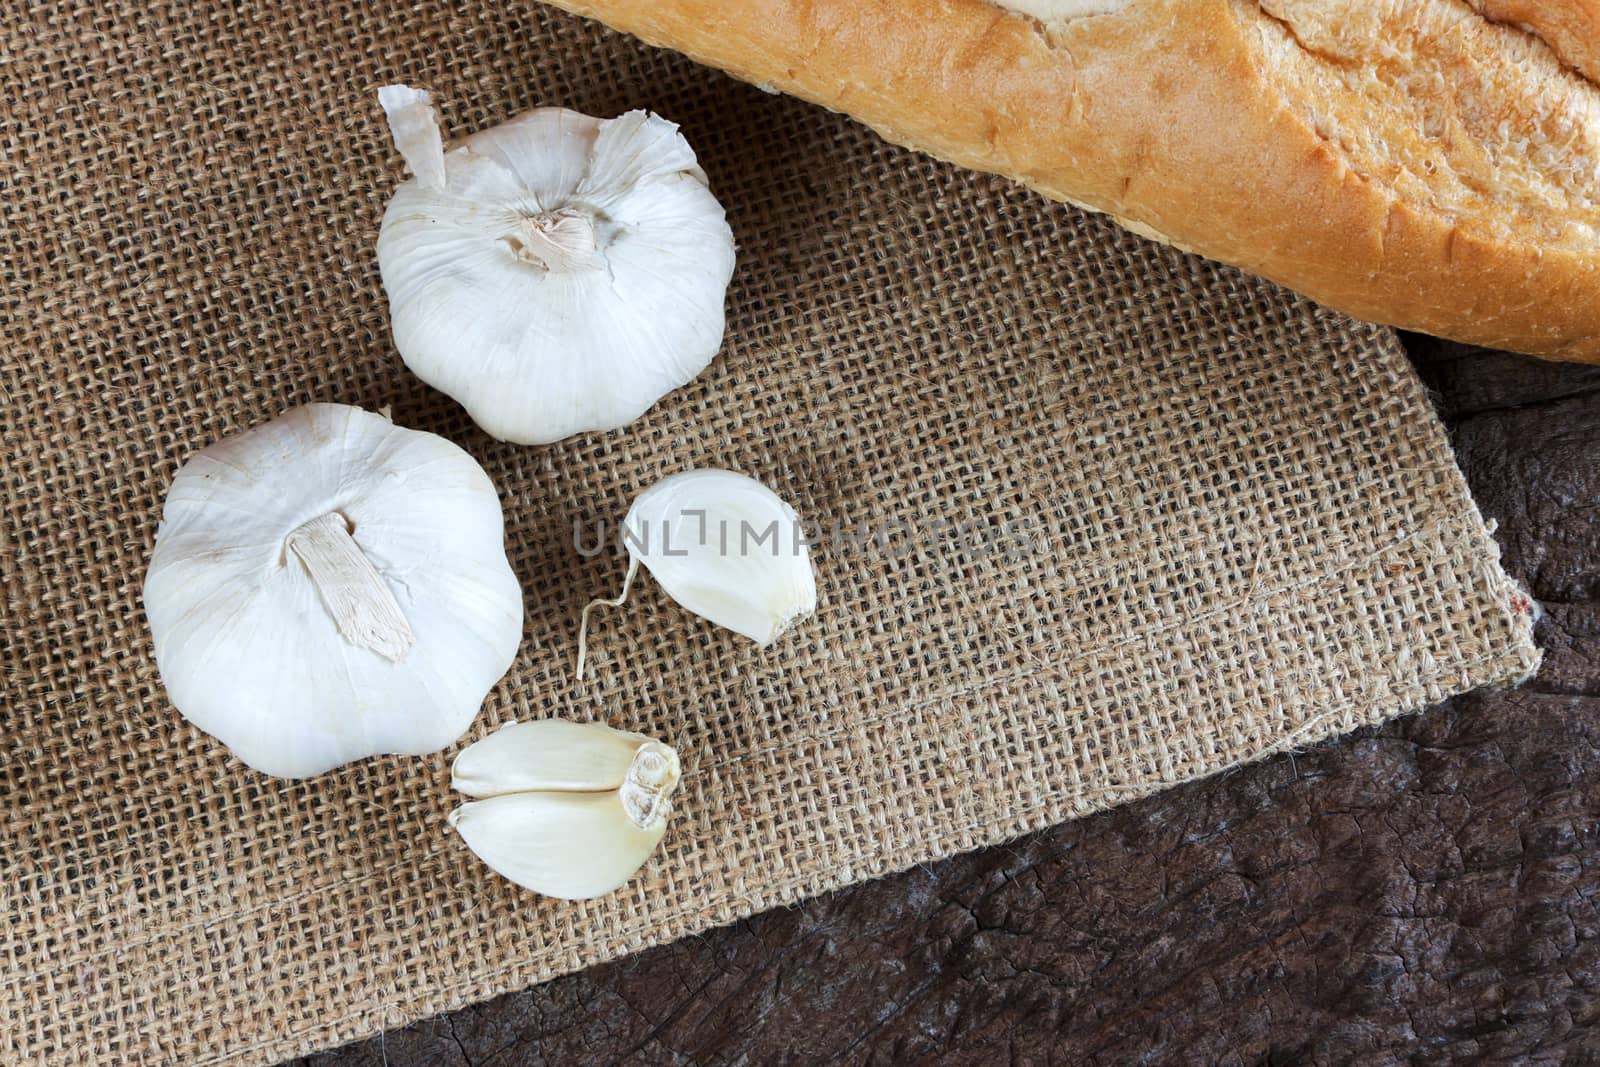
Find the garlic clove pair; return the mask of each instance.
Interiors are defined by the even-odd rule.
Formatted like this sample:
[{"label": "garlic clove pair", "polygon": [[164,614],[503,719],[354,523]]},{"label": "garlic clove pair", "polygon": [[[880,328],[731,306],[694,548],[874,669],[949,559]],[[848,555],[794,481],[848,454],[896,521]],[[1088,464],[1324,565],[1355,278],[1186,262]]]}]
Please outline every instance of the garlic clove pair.
[{"label": "garlic clove pair", "polygon": [[457,808],[448,818],[470,849],[492,869],[520,887],[561,899],[590,899],[618,889],[643,865],[664,835],[672,793],[681,777],[679,758],[672,748],[641,735],[614,730],[603,724],[554,719],[510,724],[464,750],[452,765],[452,785],[479,799]]},{"label": "garlic clove pair", "polygon": [[692,150],[673,123],[639,110],[606,121],[561,108],[540,108],[478,133],[445,151],[431,95],[405,86],[387,86],[379,92],[396,143],[415,177],[398,187],[382,221],[377,249],[397,349],[415,374],[462,403],[481,427],[498,438],[519,443],[548,443],[582,431],[620,428],[702,371],[720,347],[724,330],[724,298],[734,265],[733,236]]},{"label": "garlic clove pair", "polygon": [[419,755],[444,749],[467,729],[489,691],[510,666],[522,634],[522,593],[505,555],[500,502],[490,479],[468,454],[437,435],[396,427],[384,416],[341,404],[311,404],[199,451],[180,468],[168,493],[143,591],[160,675],[178,712],[259,772],[282,777],[307,777],[359,758],[388,753]]},{"label": "garlic clove pair", "polygon": [[794,509],[756,479],[723,469],[690,470],[661,480],[638,495],[624,521],[622,534],[630,559],[621,594],[613,600],[596,600],[585,607],[580,623],[577,677],[582,678],[586,659],[588,614],[597,606],[623,605],[641,563],[673,599],[688,610],[766,647],[801,618],[815,611],[817,601],[815,577],[802,522]]}]

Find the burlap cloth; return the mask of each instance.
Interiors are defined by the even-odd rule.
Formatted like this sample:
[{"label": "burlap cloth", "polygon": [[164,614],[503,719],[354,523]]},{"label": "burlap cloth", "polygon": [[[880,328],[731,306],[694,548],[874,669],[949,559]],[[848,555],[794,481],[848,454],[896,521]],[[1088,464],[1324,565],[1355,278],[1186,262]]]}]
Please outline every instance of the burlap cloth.
[{"label": "burlap cloth", "polygon": [[[408,14],[375,14],[354,3],[197,5],[31,5],[4,15],[0,266],[3,270],[4,564],[0,1058],[9,1063],[269,1062],[380,1030],[792,900],[1008,837],[1531,670],[1537,653],[1437,424],[1391,333],[1333,315],[1240,274],[1126,235],[1107,222],[888,146],[843,118],[750,88],[563,15],[526,5],[417,3]],[[623,892],[588,904],[556,903],[516,891],[482,867],[447,829],[449,757],[374,759],[301,784],[251,774],[169,707],[156,675],[138,595],[161,501],[174,469],[197,447],[312,399],[392,406],[398,423],[445,433],[478,456],[503,492],[511,559],[527,590],[528,621],[522,653],[474,726],[473,737],[510,718],[566,714],[654,732],[683,752],[685,787],[665,848]],[[448,123],[462,132],[547,101],[606,115],[644,104],[681,123],[725,205],[740,246],[725,351],[706,374],[626,430],[537,449],[496,444],[407,372],[392,349],[372,250],[383,203],[403,171],[379,119],[375,86],[400,78],[440,90]],[[701,464],[756,473],[830,533],[817,547],[820,614],[764,653],[679,611],[647,580],[630,606],[598,619],[591,681],[572,680],[577,614],[587,597],[616,590],[623,563],[575,549],[657,476]]]}]

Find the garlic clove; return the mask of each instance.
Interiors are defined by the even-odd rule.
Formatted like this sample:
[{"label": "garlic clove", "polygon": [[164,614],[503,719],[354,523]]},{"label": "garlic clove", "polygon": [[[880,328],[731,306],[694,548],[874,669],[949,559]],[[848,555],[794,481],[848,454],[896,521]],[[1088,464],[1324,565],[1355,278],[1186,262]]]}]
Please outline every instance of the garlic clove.
[{"label": "garlic clove", "polygon": [[[416,178],[398,187],[383,218],[377,249],[396,347],[414,373],[462,403],[480,426],[496,437],[520,443],[547,443],[576,433],[622,427],[701,372],[722,345],[725,294],[735,262],[732,232],[690,148],[674,124],[640,110],[606,121],[558,108],[542,108],[470,136],[442,155],[443,186],[431,189],[413,161]],[[418,139],[412,121],[438,121],[430,102],[397,107],[391,119],[402,154]],[[419,90],[388,86],[390,101],[412,101]]]},{"label": "garlic clove", "polygon": [[642,735],[618,731],[600,723],[580,723],[557,718],[509,724],[463,750],[452,763],[452,787],[472,797],[489,797],[512,792],[540,790],[599,791],[620,789],[641,746],[651,742]]},{"label": "garlic clove", "polygon": [[619,888],[644,864],[665,833],[664,817],[641,828],[626,813],[619,791],[600,792],[533,791],[509,793],[463,804],[448,817],[469,848],[493,870],[518,886],[549,896],[574,900],[598,897]]},{"label": "garlic clove", "polygon": [[814,572],[799,515],[769,489],[750,477],[724,470],[692,470],[658,481],[636,499],[624,522],[624,536],[631,559],[643,564],[666,592],[684,608],[765,646],[781,635],[798,619],[816,610],[817,597]]}]

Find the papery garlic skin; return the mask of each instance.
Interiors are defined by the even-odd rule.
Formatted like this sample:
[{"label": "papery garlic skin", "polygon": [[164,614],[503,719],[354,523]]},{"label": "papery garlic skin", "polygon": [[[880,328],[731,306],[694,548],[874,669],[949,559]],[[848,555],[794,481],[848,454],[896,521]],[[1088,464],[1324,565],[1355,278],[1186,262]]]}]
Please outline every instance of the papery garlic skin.
[{"label": "papery garlic skin", "polygon": [[616,731],[602,724],[552,719],[511,724],[462,751],[452,766],[453,787],[481,799],[461,805],[448,818],[470,849],[492,869],[518,886],[549,896],[575,900],[597,897],[618,889],[643,865],[662,838],[671,809],[670,797],[682,774],[675,750],[641,735]]},{"label": "papery garlic skin", "polygon": [[439,750],[461,736],[515,655],[522,628],[522,593],[505,555],[501,507],[494,486],[471,456],[439,436],[395,426],[381,415],[340,404],[312,404],[199,451],[179,469],[168,495],[143,591],[159,669],[173,703],[184,717],[223,742],[244,763],[266,774],[294,778],[315,775],[357,758],[388,753],[419,755]]},{"label": "papery garlic skin", "polygon": [[404,85],[387,85],[378,90],[379,102],[384,111],[396,146],[412,170],[415,179],[423,190],[441,191],[445,188],[444,151],[440,121],[430,93]]},{"label": "papery garlic skin", "polygon": [[621,427],[700,373],[718,351],[724,333],[724,298],[734,265],[733,236],[692,150],[673,123],[639,110],[606,121],[561,108],[539,108],[469,137],[437,156],[425,125],[437,119],[428,94],[400,85],[380,90],[399,145],[415,176],[397,188],[382,221],[377,250],[397,348],[414,373],[462,403],[481,427],[498,438],[519,443],[548,443],[580,432]]}]

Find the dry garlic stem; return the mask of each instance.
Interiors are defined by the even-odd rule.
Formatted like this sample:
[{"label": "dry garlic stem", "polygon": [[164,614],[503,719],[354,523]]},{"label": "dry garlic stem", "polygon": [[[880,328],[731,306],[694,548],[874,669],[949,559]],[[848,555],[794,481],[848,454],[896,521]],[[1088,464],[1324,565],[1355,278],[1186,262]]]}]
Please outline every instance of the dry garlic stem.
[{"label": "dry garlic stem", "polygon": [[594,607],[623,605],[640,564],[649,570],[666,592],[680,605],[763,646],[777,639],[798,619],[816,610],[816,583],[802,524],[796,512],[760,482],[730,471],[709,469],[684,472],[659,481],[637,497],[623,523],[623,537],[630,559],[621,594],[616,599],[592,601],[581,614],[577,674],[582,679],[586,660],[588,616]]},{"label": "dry garlic stem", "polygon": [[679,758],[672,748],[638,734],[620,732],[601,724],[552,719],[511,724],[462,751],[452,767],[452,785],[468,795],[481,798],[452,811],[449,821],[472,851],[496,872],[519,886],[553,897],[583,899],[600,896],[621,886],[642,866],[662,838],[671,808],[670,798],[681,776]]},{"label": "dry garlic stem", "polygon": [[415,636],[394,596],[379,573],[352,538],[348,521],[337,512],[329,512],[291,531],[285,543],[305,567],[322,600],[342,636],[355,645],[369,649],[392,661],[400,661],[415,643]]},{"label": "dry garlic stem", "polygon": [[396,145],[415,177],[420,188],[432,192],[442,191],[445,187],[444,153],[439,117],[429,92],[402,85],[390,85],[379,88],[378,95]]},{"label": "dry garlic stem", "polygon": [[586,214],[567,209],[525,217],[508,241],[521,257],[550,271],[565,273],[599,269],[603,264],[596,254],[598,247],[594,222]]},{"label": "dry garlic stem", "polygon": [[446,152],[430,94],[404,86],[387,86],[379,94],[396,141],[415,178],[399,186],[383,218],[377,249],[397,349],[416,375],[455,398],[489,434],[518,443],[546,443],[583,431],[619,428],[698,374],[719,350],[724,330],[724,298],[735,261],[732,234],[693,152],[674,124],[639,110],[606,121],[559,108],[540,108],[469,136]]}]

